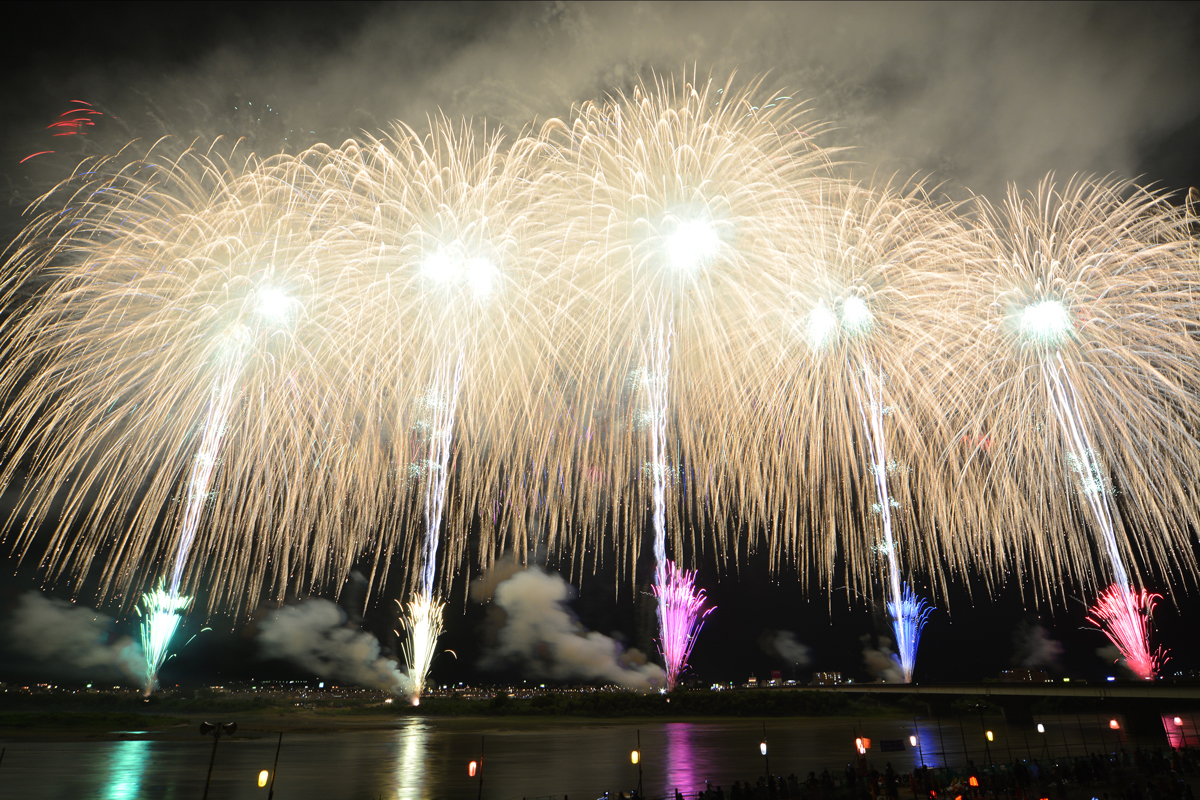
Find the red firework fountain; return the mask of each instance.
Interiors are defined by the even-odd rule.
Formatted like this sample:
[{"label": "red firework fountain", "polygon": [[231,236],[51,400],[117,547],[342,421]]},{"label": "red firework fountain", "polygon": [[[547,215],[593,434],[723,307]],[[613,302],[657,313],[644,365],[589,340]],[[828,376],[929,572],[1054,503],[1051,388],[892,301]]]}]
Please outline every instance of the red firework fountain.
[{"label": "red firework fountain", "polygon": [[1135,590],[1124,584],[1114,584],[1102,593],[1086,619],[1102,631],[1118,649],[1130,670],[1142,680],[1153,680],[1165,662],[1167,653],[1161,647],[1151,652],[1149,629],[1154,606],[1161,596],[1144,590]]},{"label": "red firework fountain", "polygon": [[681,570],[672,561],[668,560],[659,569],[653,591],[657,599],[661,638],[659,643],[660,653],[664,659],[668,692],[673,691],[679,676],[685,668],[696,639],[706,618],[716,607],[705,608],[707,601],[705,590],[695,586],[695,571]]}]

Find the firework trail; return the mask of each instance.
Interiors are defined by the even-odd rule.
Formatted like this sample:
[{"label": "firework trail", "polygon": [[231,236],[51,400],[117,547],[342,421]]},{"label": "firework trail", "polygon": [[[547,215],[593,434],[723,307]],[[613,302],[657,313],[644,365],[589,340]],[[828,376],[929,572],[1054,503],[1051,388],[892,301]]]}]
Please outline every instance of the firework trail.
[{"label": "firework trail", "polygon": [[[649,404],[649,418],[651,444],[649,469],[653,485],[652,516],[654,538],[655,576],[653,592],[658,601],[659,649],[664,661],[667,692],[673,691],[683,671],[705,620],[715,607],[706,608],[705,591],[695,586],[695,572],[680,569],[666,554],[666,483],[669,467],[666,461],[666,423],[668,412],[668,379],[670,371],[670,352],[673,329],[672,321],[668,320],[665,325],[658,325],[657,334],[650,343],[645,383]],[[689,249],[688,256],[697,261],[712,256],[709,248],[698,249],[692,240],[683,242]]]},{"label": "firework trail", "polygon": [[[978,313],[985,326],[965,351],[961,362],[986,369],[991,378],[983,396],[968,393],[963,400],[980,411],[968,424],[968,434],[986,433],[990,448],[970,447],[962,470],[965,507],[991,528],[1003,514],[1016,536],[975,540],[992,565],[1041,574],[1048,593],[1051,581],[1072,575],[1086,588],[1108,587],[1090,616],[1120,648],[1128,666],[1149,679],[1160,657],[1149,650],[1149,595],[1135,587],[1138,557],[1166,572],[1195,570],[1181,509],[1196,508],[1197,442],[1189,427],[1199,409],[1192,388],[1200,377],[1191,325],[1196,313],[1194,290],[1183,268],[1189,253],[1184,219],[1158,195],[1123,182],[1073,180],[1060,190],[1048,179],[1028,198],[1013,189],[1000,209],[979,201],[984,255],[980,268],[963,281],[968,298],[989,304]],[[1097,548],[1103,567],[1097,572],[1092,561]]]},{"label": "firework trail", "polygon": [[442,632],[443,602],[436,598],[437,558],[447,486],[455,409],[462,378],[463,353],[460,349],[453,371],[446,362],[438,370],[427,403],[430,410],[424,503],[425,537],[421,552],[420,583],[413,600],[402,607],[401,619],[407,635],[404,653],[408,667],[408,691],[414,705],[418,704],[436,648],[436,643]]},{"label": "firework trail", "polygon": [[[902,583],[897,551],[898,547],[893,535],[892,520],[893,505],[899,505],[889,492],[887,480],[889,472],[895,472],[904,468],[888,458],[886,438],[883,428],[883,417],[886,411],[880,389],[883,384],[883,376],[874,372],[870,366],[865,366],[861,380],[856,372],[852,372],[852,382],[862,422],[863,440],[867,448],[868,470],[873,479],[877,501],[871,508],[880,518],[882,541],[879,549],[887,558],[886,578],[891,592],[887,607],[893,626],[902,674],[906,683],[912,682],[920,634],[930,612],[922,600],[918,600],[910,587]],[[851,329],[868,327],[869,312],[859,297],[849,297],[843,305],[842,323]]]}]

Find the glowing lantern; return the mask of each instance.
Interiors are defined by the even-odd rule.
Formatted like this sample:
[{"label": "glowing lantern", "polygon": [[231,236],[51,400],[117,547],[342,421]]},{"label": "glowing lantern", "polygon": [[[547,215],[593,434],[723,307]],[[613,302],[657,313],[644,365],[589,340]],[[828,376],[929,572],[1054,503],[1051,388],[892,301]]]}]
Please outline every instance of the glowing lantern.
[{"label": "glowing lantern", "polygon": [[477,772],[478,765],[476,761],[470,761],[468,767],[468,773],[469,777],[475,777]]},{"label": "glowing lantern", "polygon": [[1178,727],[1182,727],[1183,722],[1182,721],[1181,717],[1177,716],[1173,719],[1174,724]]},{"label": "glowing lantern", "polygon": [[1109,724],[1110,729],[1115,730],[1119,730],[1120,726],[1118,720],[1114,719],[1110,719]]},{"label": "glowing lantern", "polygon": [[637,750],[632,750],[631,753],[631,763],[635,765],[639,763],[640,759],[640,752]]},{"label": "glowing lantern", "polygon": [[986,730],[986,737],[989,742],[993,742],[994,740],[994,735],[992,731],[988,730],[987,732]]},{"label": "glowing lantern", "polygon": [[1042,723],[1038,723],[1037,726],[1037,731],[1040,733],[1044,733],[1045,731],[1044,725]]},{"label": "glowing lantern", "polygon": [[977,776],[970,776],[968,782],[970,787],[979,787],[979,782]]},{"label": "glowing lantern", "polygon": [[911,747],[917,747],[917,737],[914,735],[910,735],[909,740]]},{"label": "glowing lantern", "polygon": [[264,769],[258,775],[257,782],[258,788],[266,788],[269,777],[269,771]]}]

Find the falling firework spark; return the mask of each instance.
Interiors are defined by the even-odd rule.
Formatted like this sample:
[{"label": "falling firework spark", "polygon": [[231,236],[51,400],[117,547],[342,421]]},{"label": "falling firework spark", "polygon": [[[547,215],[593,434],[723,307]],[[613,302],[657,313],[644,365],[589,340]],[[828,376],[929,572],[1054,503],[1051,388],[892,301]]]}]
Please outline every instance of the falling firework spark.
[{"label": "falling firework spark", "polygon": [[1160,595],[1150,593],[1145,590],[1133,591],[1123,584],[1115,584],[1101,593],[1095,605],[1090,609],[1087,620],[1097,626],[1117,647],[1130,670],[1142,680],[1153,680],[1158,674],[1166,659],[1166,653],[1161,647],[1151,652],[1150,633],[1153,609]]}]

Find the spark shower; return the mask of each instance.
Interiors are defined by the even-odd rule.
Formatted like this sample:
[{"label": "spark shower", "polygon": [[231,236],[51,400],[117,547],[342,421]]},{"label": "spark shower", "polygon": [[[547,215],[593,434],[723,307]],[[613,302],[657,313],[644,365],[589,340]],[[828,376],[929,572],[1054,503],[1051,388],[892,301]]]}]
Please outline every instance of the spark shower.
[{"label": "spark shower", "polygon": [[441,632],[444,591],[454,573],[540,552],[584,567],[613,552],[629,587],[649,573],[659,606],[660,650],[675,686],[709,609],[691,566],[708,557],[729,568],[747,551],[766,551],[775,571],[828,582],[843,575],[852,594],[885,603],[906,681],[911,680],[929,601],[960,575],[982,574],[991,585],[1014,573],[1043,602],[1072,591],[1098,598],[1090,619],[1111,637],[1134,672],[1151,678],[1163,656],[1150,648],[1151,589],[1196,576],[1188,519],[1198,510],[1200,364],[1192,223],[1163,196],[1126,182],[1048,179],[1030,196],[1014,188],[1005,203],[942,204],[921,185],[870,186],[851,181],[800,102],[750,85],[660,80],[577,108],[514,139],[436,118],[425,135],[399,123],[388,134],[261,159],[225,142],[172,154],[169,142],[86,162],[31,209],[31,222],[4,257],[2,484],[22,493],[9,541],[74,588],[96,577],[102,598],[143,599],[149,688],[192,597],[230,611],[340,584],[354,566],[369,563],[376,591],[394,563],[408,576],[401,608],[410,695],[418,699]]}]

